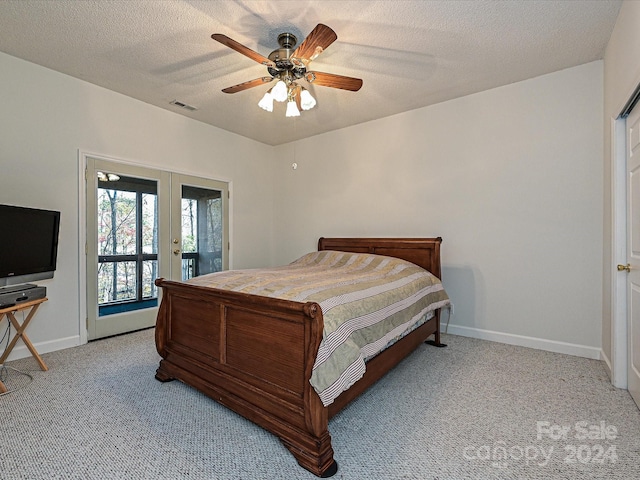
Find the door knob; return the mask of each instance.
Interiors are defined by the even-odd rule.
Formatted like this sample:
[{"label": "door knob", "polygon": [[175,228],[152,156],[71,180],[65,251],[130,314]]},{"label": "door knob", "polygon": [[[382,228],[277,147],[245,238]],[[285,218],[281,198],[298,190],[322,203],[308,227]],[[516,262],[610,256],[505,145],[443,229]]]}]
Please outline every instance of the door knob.
[{"label": "door knob", "polygon": [[181,252],[181,250],[179,249],[174,249],[173,252],[174,255],[179,255]]},{"label": "door knob", "polygon": [[625,265],[619,264],[617,266],[617,270],[619,271],[623,271],[630,272],[631,268],[630,264]]}]

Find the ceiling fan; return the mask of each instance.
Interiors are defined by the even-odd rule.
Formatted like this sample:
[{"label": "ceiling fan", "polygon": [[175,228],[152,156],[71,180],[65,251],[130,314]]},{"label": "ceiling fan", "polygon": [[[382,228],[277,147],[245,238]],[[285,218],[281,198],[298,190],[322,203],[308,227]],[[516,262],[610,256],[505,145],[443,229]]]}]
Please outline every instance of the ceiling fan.
[{"label": "ceiling fan", "polygon": [[268,111],[273,111],[273,101],[287,102],[287,109],[286,116],[300,116],[300,109],[308,110],[314,107],[316,102],[307,89],[299,85],[296,81],[303,79],[312,84],[358,92],[363,83],[361,79],[322,72],[308,70],[309,64],[330,45],[338,38],[336,34],[330,27],[319,23],[296,49],[297,38],[292,33],[283,33],[278,36],[278,42],[281,47],[271,52],[267,58],[223,34],[213,34],[211,38],[267,67],[270,76],[264,76],[223,89],[224,93],[235,93],[278,80],[275,86],[268,91],[259,103],[260,107]]}]

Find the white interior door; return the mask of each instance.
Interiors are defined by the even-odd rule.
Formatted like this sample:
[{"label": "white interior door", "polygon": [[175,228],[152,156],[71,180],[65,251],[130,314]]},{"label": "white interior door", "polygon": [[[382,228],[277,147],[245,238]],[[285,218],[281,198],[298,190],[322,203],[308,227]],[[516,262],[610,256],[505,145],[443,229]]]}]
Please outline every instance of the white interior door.
[{"label": "white interior door", "polygon": [[627,216],[627,265],[619,265],[618,270],[627,270],[627,301],[628,323],[628,390],[636,402],[640,407],[640,106],[636,106],[627,118],[627,188],[628,195]]}]

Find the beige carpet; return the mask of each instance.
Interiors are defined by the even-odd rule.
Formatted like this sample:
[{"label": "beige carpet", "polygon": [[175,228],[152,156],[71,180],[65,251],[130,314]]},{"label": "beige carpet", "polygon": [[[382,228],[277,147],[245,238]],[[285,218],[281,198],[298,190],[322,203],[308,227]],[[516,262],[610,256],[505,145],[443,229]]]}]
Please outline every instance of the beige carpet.
[{"label": "beige carpet", "polygon": [[[447,349],[423,346],[329,423],[339,470],[335,479],[640,479],[640,413],[627,392],[612,388],[601,362],[450,335],[446,335]],[[6,364],[32,374],[33,380],[10,369],[1,374],[12,393],[0,397],[0,478],[5,479],[304,479],[317,478],[303,470],[275,437],[180,382],[160,383],[153,378],[159,358],[155,351],[152,329],[104,340],[42,356],[51,370],[42,373],[33,359],[24,359]]]}]

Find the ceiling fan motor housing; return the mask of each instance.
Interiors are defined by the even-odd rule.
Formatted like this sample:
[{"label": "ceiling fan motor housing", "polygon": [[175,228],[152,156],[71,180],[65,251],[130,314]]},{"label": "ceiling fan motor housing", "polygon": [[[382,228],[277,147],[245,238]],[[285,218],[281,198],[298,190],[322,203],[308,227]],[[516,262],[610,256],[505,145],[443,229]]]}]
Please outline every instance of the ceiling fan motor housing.
[{"label": "ceiling fan motor housing", "polygon": [[281,33],[278,37],[278,41],[280,48],[273,51],[269,54],[268,58],[275,63],[276,68],[271,67],[267,67],[269,74],[273,77],[280,78],[284,72],[290,72],[290,76],[285,74],[284,77],[291,76],[293,80],[302,78],[306,72],[306,67],[303,65],[294,65],[290,58],[295,50],[294,47],[296,46],[297,40],[296,36],[290,33]]}]

